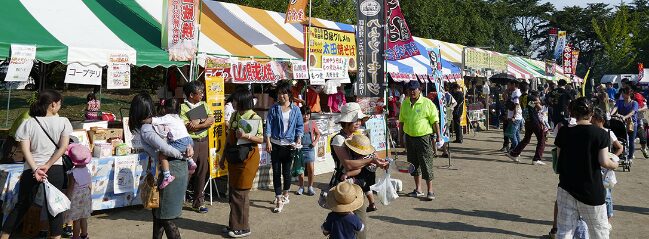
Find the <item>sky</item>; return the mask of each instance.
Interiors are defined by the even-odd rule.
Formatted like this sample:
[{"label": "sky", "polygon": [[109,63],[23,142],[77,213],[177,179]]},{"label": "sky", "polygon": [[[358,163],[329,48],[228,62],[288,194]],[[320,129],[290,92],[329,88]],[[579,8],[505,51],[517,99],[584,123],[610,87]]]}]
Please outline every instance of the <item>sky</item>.
[{"label": "sky", "polygon": [[[572,6],[577,5],[583,7],[587,6],[588,3],[604,3],[608,4],[612,6],[620,4],[620,0],[542,0],[542,2],[549,2],[553,4],[558,9],[562,9],[567,6]],[[629,1],[630,0],[625,0],[624,2],[628,3]]]}]

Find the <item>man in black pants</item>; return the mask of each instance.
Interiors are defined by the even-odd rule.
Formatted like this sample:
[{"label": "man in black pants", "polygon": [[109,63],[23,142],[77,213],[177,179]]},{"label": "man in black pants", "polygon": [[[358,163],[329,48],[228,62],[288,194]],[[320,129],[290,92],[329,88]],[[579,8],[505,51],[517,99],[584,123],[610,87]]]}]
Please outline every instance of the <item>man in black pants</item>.
[{"label": "man in black pants", "polygon": [[457,103],[452,113],[453,121],[453,129],[455,133],[457,139],[453,143],[463,143],[463,134],[461,125],[461,121],[462,115],[464,108],[464,93],[461,88],[458,84],[454,83],[451,87],[451,93],[453,97]]}]

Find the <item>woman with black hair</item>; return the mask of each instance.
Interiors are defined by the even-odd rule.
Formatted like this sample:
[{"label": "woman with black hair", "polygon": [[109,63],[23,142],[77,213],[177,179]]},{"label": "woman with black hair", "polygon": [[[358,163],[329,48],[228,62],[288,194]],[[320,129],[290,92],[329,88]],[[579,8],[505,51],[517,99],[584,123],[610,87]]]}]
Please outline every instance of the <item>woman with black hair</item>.
[{"label": "woman with black hair", "polygon": [[620,92],[622,100],[617,101],[611,115],[619,114],[622,118],[627,124],[628,137],[629,145],[628,158],[632,160],[634,158],[635,146],[634,139],[636,138],[638,129],[638,121],[637,114],[639,107],[637,102],[632,99],[632,91],[628,88],[621,88]]},{"label": "woman with black hair", "polygon": [[[140,137],[145,150],[151,159],[157,159],[159,154],[165,155],[169,164],[169,171],[176,177],[164,188],[159,190],[160,199],[158,208],[152,210],[153,218],[153,239],[161,239],[164,233],[170,239],[181,238],[180,232],[174,221],[182,214],[182,210],[188,178],[188,170],[187,163],[183,158],[193,156],[193,148],[188,146],[185,155],[181,152],[168,144],[166,140],[159,136],[152,125],[144,122],[149,122],[154,115],[154,105],[150,96],[144,92],[135,96],[131,103],[129,115],[129,126],[133,133]],[[154,169],[158,167],[156,162],[155,166]]]},{"label": "woman with black hair", "polygon": [[291,169],[293,154],[297,153],[295,146],[301,146],[301,141],[304,131],[303,119],[299,107],[292,103],[291,90],[290,82],[286,81],[278,82],[276,91],[277,93],[277,102],[269,109],[266,120],[265,137],[267,151],[271,154],[271,159],[273,175],[273,183],[275,194],[274,204],[277,206],[272,211],[277,213],[281,212],[284,205],[289,203],[289,191],[291,184]]},{"label": "woman with black hair", "polygon": [[557,192],[557,238],[572,238],[580,216],[588,226],[590,238],[609,238],[610,226],[607,219],[605,200],[605,191],[602,181],[601,167],[609,169],[616,169],[618,164],[610,159],[608,155],[608,148],[610,144],[609,133],[596,126],[591,124],[591,118],[593,114],[593,105],[586,97],[580,97],[569,104],[570,117],[577,119],[577,125],[570,127],[560,127],[555,142],[557,149],[557,171],[559,175],[559,182]]},{"label": "woman with black hair", "polygon": [[[228,233],[230,237],[242,237],[249,236],[251,233],[249,222],[249,193],[252,187],[253,181],[258,171],[260,159],[258,144],[263,143],[263,129],[262,118],[252,110],[254,106],[253,95],[247,88],[239,88],[233,95],[232,103],[235,110],[229,123],[230,127],[227,132],[227,141],[226,148],[241,146],[237,144],[237,140],[242,139],[251,142],[247,144],[249,151],[247,158],[242,161],[222,157],[219,162],[219,168],[225,169],[225,161],[228,160],[229,194],[229,202],[230,206],[229,223],[224,233]],[[247,120],[257,120],[258,126],[256,131],[245,132],[240,122],[242,119]]]},{"label": "woman with black hair", "polygon": [[542,109],[542,105],[538,96],[534,95],[527,95],[527,105],[522,106],[526,108],[526,114],[524,114],[525,128],[525,135],[521,141],[507,156],[516,162],[519,162],[519,156],[530,141],[533,133],[536,136],[537,144],[535,153],[532,159],[533,161],[533,165],[546,165],[542,160],[543,154],[545,146],[546,134],[548,130],[542,121],[540,115]]},{"label": "woman with black hair", "polygon": [[[21,224],[22,220],[32,203],[41,183],[46,180],[59,190],[62,190],[66,176],[61,158],[67,149],[69,142],[69,137],[73,130],[68,118],[57,116],[62,104],[62,95],[54,90],[43,90],[38,95],[37,101],[31,105],[29,113],[31,117],[19,126],[15,134],[15,139],[20,142],[21,149],[24,154],[25,165],[20,180],[18,200],[12,211],[7,217],[2,227],[2,234],[0,238],[7,239]],[[60,238],[62,233],[62,226],[64,222],[63,213],[52,215],[48,211],[49,232],[50,238]],[[47,200],[43,201],[43,208],[47,208]]]}]

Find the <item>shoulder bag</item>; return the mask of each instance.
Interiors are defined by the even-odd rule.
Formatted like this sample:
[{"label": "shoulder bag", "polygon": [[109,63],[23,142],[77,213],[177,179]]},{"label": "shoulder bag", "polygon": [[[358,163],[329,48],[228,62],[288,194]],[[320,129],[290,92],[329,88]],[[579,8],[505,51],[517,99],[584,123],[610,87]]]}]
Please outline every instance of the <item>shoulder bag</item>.
[{"label": "shoulder bag", "polygon": [[[66,173],[72,169],[74,165],[73,164],[71,159],[65,152],[62,156],[62,160],[63,164],[64,172],[67,172]],[[33,117],[39,125],[43,131],[50,140],[55,146],[58,150],[59,146],[58,145],[53,139],[47,132],[44,128],[40,122],[37,118],[38,117]]]},{"label": "shoulder bag", "polygon": [[[236,140],[227,140],[229,141],[226,146],[224,154],[228,163],[233,164],[241,164],[245,162],[248,158],[254,144],[251,143],[247,144],[236,145]],[[240,116],[238,111],[234,117],[235,120]],[[234,134],[239,127],[232,129]],[[256,115],[254,112],[249,119]]]},{"label": "shoulder bag", "polygon": [[147,170],[146,171],[147,173],[144,180],[140,186],[139,191],[142,203],[144,208],[149,209],[159,208],[160,199],[159,195],[159,191],[156,183],[157,181],[158,171],[156,166],[154,169],[153,173],[151,169],[151,162],[153,160],[149,157]]}]

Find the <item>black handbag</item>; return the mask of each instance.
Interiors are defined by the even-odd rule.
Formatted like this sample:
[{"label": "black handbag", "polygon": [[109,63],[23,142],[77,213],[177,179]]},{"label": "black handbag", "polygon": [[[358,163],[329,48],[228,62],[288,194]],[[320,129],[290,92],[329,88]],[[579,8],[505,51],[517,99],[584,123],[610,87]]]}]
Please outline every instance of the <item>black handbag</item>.
[{"label": "black handbag", "polygon": [[248,158],[249,154],[252,150],[253,144],[244,144],[240,145],[230,145],[226,146],[225,151],[225,156],[229,164],[241,164],[245,162]]},{"label": "black handbag", "polygon": [[[62,160],[63,164],[64,172],[67,172],[71,170],[74,166],[70,157],[65,153],[62,156]],[[33,117],[39,125],[43,131],[50,140],[55,146],[58,149],[59,146],[47,132],[42,125],[39,120],[35,117]]]}]

